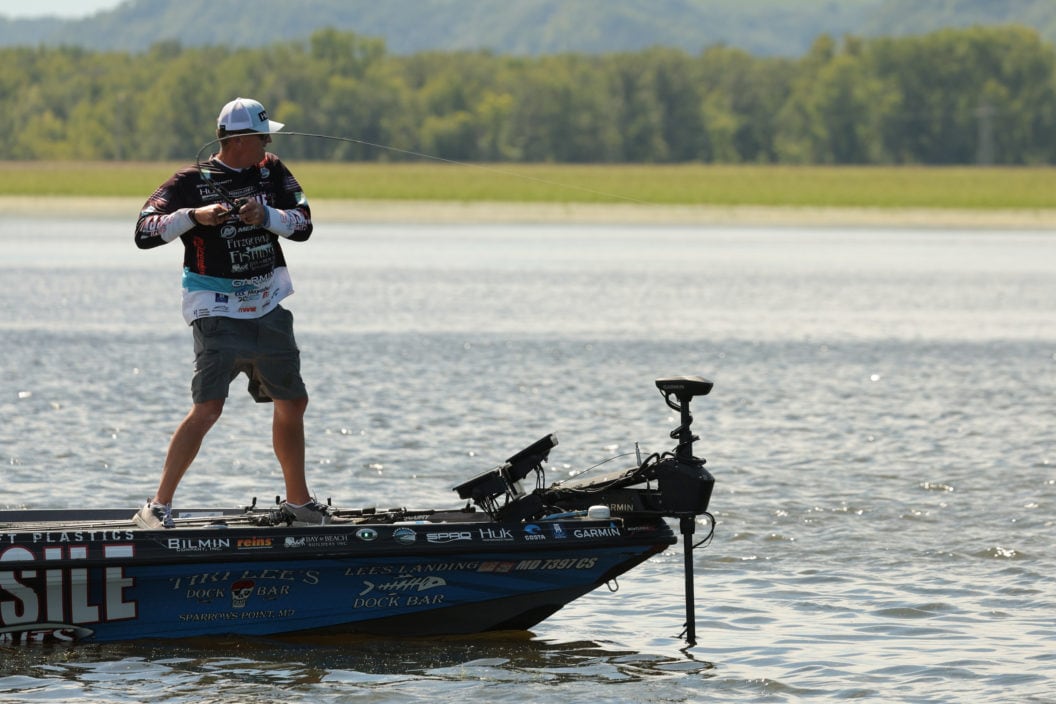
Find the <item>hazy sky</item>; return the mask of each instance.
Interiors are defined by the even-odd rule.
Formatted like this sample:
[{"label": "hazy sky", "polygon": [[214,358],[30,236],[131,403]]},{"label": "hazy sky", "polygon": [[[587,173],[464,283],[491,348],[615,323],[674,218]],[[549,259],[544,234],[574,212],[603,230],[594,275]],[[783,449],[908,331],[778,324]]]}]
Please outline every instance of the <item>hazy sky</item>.
[{"label": "hazy sky", "polygon": [[113,9],[126,0],[0,0],[0,15],[10,18],[22,18],[48,16],[58,16],[66,18],[72,18],[88,16],[102,10]]}]

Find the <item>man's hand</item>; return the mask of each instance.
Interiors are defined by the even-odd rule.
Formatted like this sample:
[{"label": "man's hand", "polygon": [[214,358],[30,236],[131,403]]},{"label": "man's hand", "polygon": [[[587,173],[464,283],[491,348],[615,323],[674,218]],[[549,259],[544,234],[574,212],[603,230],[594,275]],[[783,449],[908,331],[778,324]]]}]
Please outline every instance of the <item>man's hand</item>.
[{"label": "man's hand", "polygon": [[260,226],[266,221],[267,215],[265,206],[260,202],[256,200],[250,200],[242,205],[237,214],[239,219],[244,223],[255,226]]},{"label": "man's hand", "polygon": [[263,225],[267,219],[267,210],[263,204],[255,200],[250,200],[240,204],[236,209],[221,203],[216,203],[193,210],[193,218],[198,224],[208,226],[216,226],[234,219],[249,225],[258,226]]},{"label": "man's hand", "polygon": [[198,208],[193,209],[193,217],[195,221],[201,225],[210,226],[216,226],[225,222],[233,216],[232,210],[222,203],[216,203]]}]

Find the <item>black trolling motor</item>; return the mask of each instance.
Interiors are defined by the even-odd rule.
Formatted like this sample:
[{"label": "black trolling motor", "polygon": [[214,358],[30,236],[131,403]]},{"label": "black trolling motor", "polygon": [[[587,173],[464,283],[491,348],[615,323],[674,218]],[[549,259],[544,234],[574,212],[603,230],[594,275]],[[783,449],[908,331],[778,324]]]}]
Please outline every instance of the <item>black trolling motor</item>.
[{"label": "black trolling motor", "polygon": [[693,397],[707,395],[713,387],[712,382],[699,377],[670,377],[655,380],[656,385],[663,395],[668,406],[680,413],[680,426],[671,432],[671,437],[678,441],[673,458],[661,460],[669,465],[665,468],[657,468],[661,494],[670,516],[679,518],[680,531],[683,537],[686,615],[686,640],[689,645],[695,645],[695,606],[692,552],[692,536],[695,532],[696,516],[707,512],[714,480],[704,466],[705,461],[693,455],[693,442],[700,439],[691,432],[692,417],[689,405]]}]

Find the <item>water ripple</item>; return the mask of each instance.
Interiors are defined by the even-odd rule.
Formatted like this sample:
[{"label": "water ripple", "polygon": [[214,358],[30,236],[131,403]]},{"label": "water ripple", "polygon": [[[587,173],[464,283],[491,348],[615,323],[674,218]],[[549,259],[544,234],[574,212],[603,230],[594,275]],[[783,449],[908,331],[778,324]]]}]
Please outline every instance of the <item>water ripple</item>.
[{"label": "water ripple", "polygon": [[[1052,702],[1056,681],[1055,518],[1056,280],[1039,263],[1056,261],[1056,240],[1050,233],[920,232],[528,227],[322,227],[307,245],[287,250],[300,290],[291,300],[312,400],[308,412],[309,477],[316,494],[349,505],[432,507],[456,504],[451,485],[492,467],[545,433],[559,433],[547,476],[568,476],[625,453],[667,450],[677,420],[651,383],[663,374],[700,373],[717,382],[712,395],[694,405],[698,446],[718,480],[712,500],[717,536],[695,554],[698,646],[687,649],[679,638],[685,623],[680,551],[664,552],[620,580],[617,594],[601,589],[555,614],[530,634],[432,642],[379,639],[301,642],[231,639],[104,646],[0,648],[0,701],[9,702],[424,702],[441,700],[603,702],[793,701],[812,700]],[[0,220],[0,242],[25,254],[0,263],[4,357],[0,385],[0,448],[5,506],[137,505],[153,489],[170,435],[189,403],[190,341],[177,313],[178,264],[173,251],[133,252],[126,221],[67,222]],[[181,503],[272,501],[282,484],[262,411],[238,387],[179,491]]]}]

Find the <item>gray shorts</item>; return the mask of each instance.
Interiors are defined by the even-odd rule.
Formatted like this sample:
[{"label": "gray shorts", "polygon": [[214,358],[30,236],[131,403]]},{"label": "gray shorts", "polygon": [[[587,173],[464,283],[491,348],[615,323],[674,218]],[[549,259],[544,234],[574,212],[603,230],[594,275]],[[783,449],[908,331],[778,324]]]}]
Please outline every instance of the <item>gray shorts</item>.
[{"label": "gray shorts", "polygon": [[230,384],[239,373],[245,373],[249,379],[248,391],[257,402],[269,402],[274,399],[289,400],[307,397],[307,392],[300,374],[300,358],[293,332],[293,314],[278,305],[273,311],[259,318],[251,319],[237,319],[217,316],[198,319],[192,322],[195,356],[195,370],[192,382],[192,398],[195,403],[227,398]]}]

